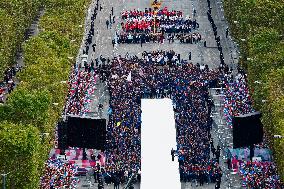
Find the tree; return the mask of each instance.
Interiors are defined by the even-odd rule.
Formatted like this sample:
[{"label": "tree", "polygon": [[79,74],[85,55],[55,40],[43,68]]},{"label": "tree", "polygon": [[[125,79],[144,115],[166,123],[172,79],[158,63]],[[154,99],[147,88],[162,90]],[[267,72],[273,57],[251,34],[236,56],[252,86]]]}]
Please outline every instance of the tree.
[{"label": "tree", "polygon": [[0,122],[0,152],[1,156],[0,161],[0,172],[3,173],[11,172],[7,177],[7,188],[11,188],[13,186],[20,189],[25,188],[34,189],[38,187],[38,183],[40,174],[40,167],[42,162],[39,161],[40,157],[41,149],[40,134],[39,130],[35,127],[28,125],[15,124],[7,122]]}]

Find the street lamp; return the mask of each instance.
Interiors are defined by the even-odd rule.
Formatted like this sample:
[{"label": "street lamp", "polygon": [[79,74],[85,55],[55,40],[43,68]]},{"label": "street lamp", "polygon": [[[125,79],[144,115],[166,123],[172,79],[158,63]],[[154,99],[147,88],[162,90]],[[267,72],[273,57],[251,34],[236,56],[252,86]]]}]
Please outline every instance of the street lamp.
[{"label": "street lamp", "polygon": [[41,140],[42,144],[44,142],[44,138],[45,136],[48,137],[49,135],[49,133],[40,133]]},{"label": "street lamp", "polygon": [[280,135],[273,135],[274,138],[284,138],[284,136]]},{"label": "street lamp", "polygon": [[49,136],[49,133],[42,133],[39,135],[44,136]]},{"label": "street lamp", "polygon": [[10,174],[10,172],[8,173],[4,174],[6,173],[0,175],[3,177],[3,184],[2,188],[5,189],[6,189],[6,177],[9,173]]},{"label": "street lamp", "polygon": [[263,82],[259,81],[254,81],[255,84],[261,84]]}]

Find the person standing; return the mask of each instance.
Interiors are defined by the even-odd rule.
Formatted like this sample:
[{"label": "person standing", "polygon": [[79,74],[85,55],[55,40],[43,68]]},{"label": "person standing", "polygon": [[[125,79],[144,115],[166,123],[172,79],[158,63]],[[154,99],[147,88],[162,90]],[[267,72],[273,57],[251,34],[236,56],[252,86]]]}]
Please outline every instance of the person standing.
[{"label": "person standing", "polygon": [[144,36],[142,35],[141,34],[140,43],[141,48],[142,48],[144,39],[143,40]]},{"label": "person standing", "polygon": [[109,24],[109,20],[106,20],[106,24],[107,28],[108,29],[110,22]]},{"label": "person standing", "polygon": [[95,42],[92,46],[93,50],[94,53],[95,51],[96,44]]},{"label": "person standing", "polygon": [[215,189],[220,189],[221,182],[221,178],[219,177],[217,177],[216,182]]},{"label": "person standing", "polygon": [[216,150],[214,146],[215,145],[211,146],[211,151],[213,156],[217,155],[216,154]]},{"label": "person standing", "polygon": [[119,189],[120,180],[118,174],[115,174],[114,177],[114,189]]},{"label": "person standing", "polygon": [[216,155],[216,159],[219,165],[220,152],[221,150],[219,145],[218,144],[217,149],[215,155]]},{"label": "person standing", "polygon": [[94,179],[95,181],[93,182],[98,183],[98,173],[99,173],[96,167],[94,167]]},{"label": "person standing", "polygon": [[226,30],[226,38],[228,38],[229,31],[227,27]]},{"label": "person standing", "polygon": [[171,151],[172,161],[174,161],[174,152],[173,147]]},{"label": "person standing", "polygon": [[115,16],[113,16],[112,19],[113,25],[115,22]]},{"label": "person standing", "polygon": [[191,52],[189,52],[188,57],[190,61],[191,59]]},{"label": "person standing", "polygon": [[112,43],[114,49],[115,44],[115,40],[113,38]]},{"label": "person standing", "polygon": [[232,162],[230,157],[228,157],[227,160],[227,165],[229,170],[231,170],[231,166]]}]

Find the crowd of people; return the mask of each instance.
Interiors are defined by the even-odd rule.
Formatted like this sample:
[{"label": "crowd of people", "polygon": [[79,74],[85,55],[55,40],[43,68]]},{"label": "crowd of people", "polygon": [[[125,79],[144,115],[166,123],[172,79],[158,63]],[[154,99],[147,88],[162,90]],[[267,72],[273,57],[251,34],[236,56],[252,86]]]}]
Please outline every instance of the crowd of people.
[{"label": "crowd of people", "polygon": [[182,12],[173,10],[169,11],[166,6],[165,8],[155,11],[150,8],[143,11],[136,10],[130,11],[124,11],[121,13],[122,21],[120,24],[121,26],[121,30],[119,34],[117,32],[115,39],[113,42],[117,41],[117,43],[141,43],[141,47],[143,43],[156,42],[163,43],[166,38],[166,34],[172,35],[169,41],[170,42],[174,40],[176,34],[180,34],[177,39],[182,43],[198,43],[201,39],[201,35],[198,33],[191,33],[200,26],[195,19],[188,18],[184,18]]},{"label": "crowd of people", "polygon": [[235,79],[231,78],[232,77],[227,77],[225,81],[225,87],[224,91],[225,95],[224,102],[224,114],[226,118],[228,126],[229,125],[232,129],[232,119],[234,116],[238,116],[238,115],[251,113],[255,111],[252,106],[252,100],[249,94],[246,78],[245,74],[243,74],[239,72]]},{"label": "crowd of people", "polygon": [[204,186],[204,183],[210,184],[208,183],[218,183],[220,186],[221,180],[221,178],[223,174],[221,168],[220,168],[218,163],[214,160],[210,160],[206,165],[199,166],[193,165],[189,165],[183,166],[183,167],[180,172],[180,177],[181,181],[186,182],[191,182],[191,186],[194,182],[196,186],[198,186],[198,182],[200,186]]},{"label": "crowd of people", "polygon": [[120,44],[125,44],[123,43],[132,44],[139,44],[139,42],[142,46],[145,43],[151,43],[149,42],[158,43],[164,43],[165,38],[163,34],[159,33],[153,34],[155,33],[130,33],[122,32],[118,35],[117,39],[117,43]]},{"label": "crowd of people", "polygon": [[85,65],[84,69],[79,66],[74,66],[69,78],[69,88],[65,106],[65,113],[66,115],[70,114],[75,115],[81,115],[81,116],[90,111],[89,106],[90,102],[90,98],[96,89],[95,87],[96,81],[96,71],[91,66]]},{"label": "crowd of people", "polygon": [[249,162],[241,163],[240,166],[239,171],[242,178],[243,184],[244,187],[249,188],[253,188],[272,189],[282,189],[284,186],[284,184],[280,182],[280,177],[277,175],[276,168],[275,164],[270,162],[253,162],[247,161]]},{"label": "crowd of people", "polygon": [[[210,113],[207,107],[208,95],[207,87],[211,81],[217,79],[219,73],[208,69],[200,69],[200,65],[194,65],[191,63],[169,67],[159,68],[145,59],[139,59],[135,56],[128,59],[118,57],[113,60],[110,70],[111,74],[108,81],[110,96],[110,105],[112,112],[109,118],[107,139],[106,156],[106,171],[111,170],[134,172],[138,172],[141,168],[140,164],[141,156],[140,150],[141,140],[140,136],[141,124],[141,98],[165,97],[167,96],[173,99],[176,118],[177,132],[177,150],[179,153],[180,172],[188,174],[198,174],[196,170],[201,170],[209,165],[210,159],[210,147],[209,143],[210,137],[210,125],[209,117]],[[131,79],[129,79],[128,75],[131,75]]]},{"label": "crowd of people", "polygon": [[[180,43],[188,43],[193,44],[193,43],[195,44],[201,41],[201,35],[200,33],[194,32],[195,33],[187,34],[177,34],[177,37],[176,37],[178,41],[179,39]],[[168,37],[169,43],[170,41],[169,39],[173,39],[175,37],[172,37],[171,35],[169,36]]]},{"label": "crowd of people", "polygon": [[122,30],[126,32],[140,33],[143,32],[147,33],[152,32],[157,28],[158,32],[173,33],[188,33],[195,29],[199,27],[199,25],[195,19],[187,18],[183,18],[183,13],[180,11],[174,11],[176,10],[169,11],[167,7],[156,11],[154,10],[148,10],[146,7],[145,11],[140,11],[136,10],[130,11],[126,11],[122,12],[122,18],[124,22],[121,23]]},{"label": "crowd of people", "polygon": [[71,188],[75,188],[78,183],[78,178],[75,177],[76,171],[77,171],[77,167],[73,164],[66,163],[59,159],[48,159],[45,164],[45,169],[42,177],[41,178],[40,188],[43,189],[54,189]]},{"label": "crowd of people", "polygon": [[7,92],[10,94],[12,92],[16,85],[15,82],[15,78],[14,78],[16,74],[20,69],[19,65],[8,68],[4,73],[4,77],[2,83],[0,80],[0,103],[3,103],[4,101],[4,96],[6,93]]},{"label": "crowd of people", "polygon": [[[66,114],[84,115],[88,111],[89,97],[95,90],[96,74],[99,74],[101,80],[107,82],[110,95],[110,110],[107,128],[106,162],[104,167],[96,166],[94,176],[96,181],[103,177],[106,184],[112,183],[116,186],[120,183],[125,183],[132,174],[138,174],[138,181],[140,176],[141,162],[141,98],[159,98],[168,97],[173,100],[177,133],[177,151],[181,181],[199,183],[201,187],[205,182],[217,182],[217,188],[220,188],[222,171],[219,166],[220,148],[214,149],[210,132],[213,121],[210,117],[212,103],[209,98],[208,87],[215,83],[220,75],[224,75],[221,86],[225,88],[224,112],[231,127],[232,116],[253,112],[252,104],[248,92],[245,74],[239,73],[235,80],[231,76],[231,70],[222,67],[219,71],[212,70],[206,65],[194,65],[186,60],[181,59],[180,55],[172,51],[154,51],[152,52],[142,52],[142,60],[136,56],[128,58],[116,57],[111,62],[101,57],[102,66],[98,64],[98,59],[90,65],[85,64],[84,68],[74,66],[74,70],[71,74],[69,83],[70,87],[65,109]],[[151,9],[128,11],[122,12],[122,32],[115,35],[117,43],[144,43],[154,42],[163,43],[167,39],[170,43],[177,39],[181,43],[198,43],[201,39],[201,34],[192,31],[200,26],[196,21],[189,18],[184,19],[182,11],[169,11],[165,8],[156,12]],[[240,171],[246,187],[255,188],[260,187],[267,188],[279,188],[279,177],[275,176],[274,165],[268,162],[260,164],[241,164]],[[47,185],[61,186],[75,183],[72,178],[74,169],[68,164],[63,164],[55,160],[49,160],[46,167],[58,177],[46,173],[41,182]],[[91,29],[89,33],[84,54],[88,52],[94,33],[94,25],[92,21]],[[210,159],[210,151],[214,156]],[[55,171],[57,165],[59,171]],[[107,66],[103,63],[107,61]],[[93,15],[93,19],[97,18]]]},{"label": "crowd of people", "polygon": [[155,43],[159,43],[163,44],[167,39],[169,42],[169,43],[173,43],[176,39],[177,40],[181,43],[184,43],[195,44],[201,41],[201,36],[200,34],[196,32],[189,34],[171,34],[165,35],[162,33],[131,33],[121,32],[113,41],[113,45],[114,45],[116,41],[119,44],[125,44],[123,43],[132,44],[138,44],[140,43],[142,48],[144,43],[148,43],[152,42]]},{"label": "crowd of people", "polygon": [[158,51],[146,52],[145,50],[142,54],[143,59],[147,62],[146,63],[150,65],[163,66],[167,65],[173,67],[171,66],[182,64],[186,64],[189,62],[186,60],[181,59],[181,55],[176,53],[172,50],[168,51],[164,51],[160,50],[161,51],[156,50]]}]

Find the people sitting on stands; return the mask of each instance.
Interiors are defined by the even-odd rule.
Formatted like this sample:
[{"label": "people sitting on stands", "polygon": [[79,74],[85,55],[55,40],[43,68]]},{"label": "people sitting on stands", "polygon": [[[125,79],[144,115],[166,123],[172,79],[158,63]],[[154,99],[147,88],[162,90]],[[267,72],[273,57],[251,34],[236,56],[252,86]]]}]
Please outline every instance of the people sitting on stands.
[{"label": "people sitting on stands", "polygon": [[58,159],[50,159],[45,163],[45,167],[43,175],[41,178],[40,188],[44,189],[47,188],[52,188],[56,189],[63,188],[76,188],[76,187],[78,183],[78,178],[74,177],[77,170],[77,168],[74,164],[64,163],[62,160]]},{"label": "people sitting on stands", "polygon": [[284,187],[284,183],[281,183],[280,177],[279,176],[276,171],[276,167],[274,163],[268,162],[253,162],[247,161],[249,162],[242,163],[241,162],[239,171],[241,175],[243,182],[243,186],[247,188],[267,188],[280,189]]}]

